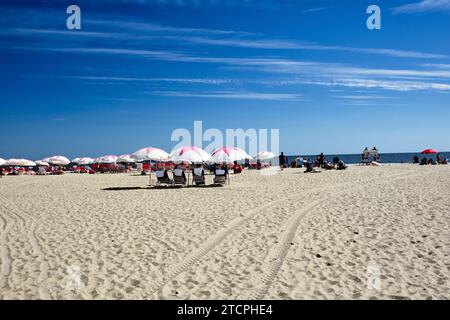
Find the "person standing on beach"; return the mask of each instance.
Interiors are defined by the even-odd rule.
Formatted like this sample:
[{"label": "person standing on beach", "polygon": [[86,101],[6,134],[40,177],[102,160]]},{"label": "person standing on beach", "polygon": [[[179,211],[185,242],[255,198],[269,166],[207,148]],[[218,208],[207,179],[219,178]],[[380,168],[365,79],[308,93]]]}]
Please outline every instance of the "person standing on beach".
[{"label": "person standing on beach", "polygon": [[286,157],[282,151],[281,154],[279,156],[279,163],[281,170],[283,170],[286,164]]},{"label": "person standing on beach", "polygon": [[374,146],[371,152],[372,153],[373,161],[378,162],[379,162],[380,159],[379,154],[379,153],[376,147]]},{"label": "person standing on beach", "polygon": [[323,167],[325,159],[325,157],[323,153],[323,151],[321,154],[317,156],[317,160],[318,164],[319,167]]}]

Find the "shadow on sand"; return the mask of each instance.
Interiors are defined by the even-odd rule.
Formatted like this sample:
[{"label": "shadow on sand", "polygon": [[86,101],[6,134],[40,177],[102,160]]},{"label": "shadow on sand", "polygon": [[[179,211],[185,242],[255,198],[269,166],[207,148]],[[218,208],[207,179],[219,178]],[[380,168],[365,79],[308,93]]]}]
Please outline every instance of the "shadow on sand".
[{"label": "shadow on sand", "polygon": [[120,191],[141,190],[157,190],[172,189],[193,188],[200,188],[198,189],[207,188],[219,188],[224,187],[224,185],[216,184],[212,184],[208,185],[199,185],[201,186],[193,185],[186,186],[176,185],[165,185],[157,186],[135,187],[110,187],[101,189],[101,191]]}]

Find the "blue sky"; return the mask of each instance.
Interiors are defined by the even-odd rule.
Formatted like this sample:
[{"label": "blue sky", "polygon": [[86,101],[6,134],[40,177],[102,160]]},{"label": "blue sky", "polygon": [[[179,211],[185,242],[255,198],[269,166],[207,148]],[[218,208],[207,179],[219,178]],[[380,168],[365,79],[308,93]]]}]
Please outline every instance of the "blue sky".
[{"label": "blue sky", "polygon": [[[288,154],[341,153],[358,153],[366,146],[376,145],[382,152],[408,152],[430,147],[443,151],[450,150],[450,0],[377,1],[382,13],[382,30],[366,29],[366,8],[374,1],[319,1],[155,0],[101,1],[38,1],[29,2],[2,1],[0,5],[0,83],[1,113],[0,158],[20,157],[36,159],[55,154],[63,154],[69,157],[129,153],[148,145],[170,150],[176,143],[170,141],[171,132],[178,127],[193,130],[193,120],[203,120],[203,128],[256,128],[280,128],[281,150]],[[82,30],[66,30],[66,7],[70,4],[80,5]]]}]

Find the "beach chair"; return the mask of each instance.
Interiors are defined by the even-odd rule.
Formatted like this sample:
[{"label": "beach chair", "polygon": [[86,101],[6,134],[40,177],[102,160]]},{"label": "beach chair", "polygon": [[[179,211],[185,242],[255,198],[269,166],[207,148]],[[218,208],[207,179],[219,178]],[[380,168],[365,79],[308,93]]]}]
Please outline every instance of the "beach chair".
[{"label": "beach chair", "polygon": [[39,168],[38,166],[38,173],[36,174],[41,175],[46,175],[51,174],[47,172],[45,168],[40,166]]},{"label": "beach chair", "polygon": [[180,169],[174,169],[173,172],[174,181],[173,184],[176,185],[180,185],[185,186],[187,185],[187,181],[186,177],[184,173],[184,170]]},{"label": "beach chair", "polygon": [[193,180],[196,185],[205,185],[205,181],[204,170],[203,168],[194,168]]},{"label": "beach chair", "polygon": [[214,184],[221,185],[225,185],[227,180],[227,176],[226,175],[225,170],[221,169],[219,169],[215,171]]},{"label": "beach chair", "polygon": [[172,185],[173,183],[173,182],[168,176],[167,171],[163,170],[159,170],[155,172],[155,173],[157,180],[157,184],[160,185],[164,184],[168,185]]}]

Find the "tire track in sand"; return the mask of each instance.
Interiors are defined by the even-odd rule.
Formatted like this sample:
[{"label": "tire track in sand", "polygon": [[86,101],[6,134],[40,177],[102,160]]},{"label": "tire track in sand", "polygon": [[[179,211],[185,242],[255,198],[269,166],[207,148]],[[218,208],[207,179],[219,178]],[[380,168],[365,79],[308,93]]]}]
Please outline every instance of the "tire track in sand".
[{"label": "tire track in sand", "polygon": [[9,289],[9,277],[11,273],[12,269],[11,264],[12,266],[12,260],[10,255],[10,251],[8,243],[8,236],[11,230],[14,226],[16,224],[16,220],[7,214],[7,208],[0,204],[1,209],[0,214],[4,212],[6,216],[2,216],[2,220],[4,221],[2,230],[0,236],[0,258],[1,262],[0,273],[0,286],[1,292],[5,291],[5,290]]},{"label": "tire track in sand", "polygon": [[[258,215],[265,210],[283,202],[286,201],[298,198],[298,195],[294,195],[269,202],[261,206],[251,209],[248,213],[233,220],[225,227],[219,230],[218,232],[208,239],[199,247],[186,256],[183,260],[169,269],[163,278],[152,285],[149,290],[149,295],[153,295],[162,289],[164,285],[194,264],[195,263],[200,260],[232,233],[247,221]],[[311,195],[318,192],[354,184],[353,180],[331,186],[320,187],[312,189],[302,195],[306,196]]]},{"label": "tire track in sand", "polygon": [[[336,198],[341,194],[345,192],[353,192],[362,189],[364,185],[358,185],[345,189],[341,189],[332,195],[315,201],[309,204],[302,209],[294,213],[288,220],[284,229],[285,231],[280,235],[278,244],[274,250],[267,255],[271,261],[269,267],[258,282],[261,284],[257,290],[250,295],[249,299],[254,300],[260,300],[264,299],[278,274],[284,262],[292,241],[300,224],[301,220],[311,213],[312,209],[332,198]],[[389,178],[389,179],[380,181],[381,184],[399,179],[414,177],[420,174],[400,174]],[[243,297],[239,299],[248,299]]]},{"label": "tire track in sand", "polygon": [[[16,216],[22,221],[21,226],[21,230],[26,233],[33,251],[37,257],[39,264],[38,289],[39,297],[42,299],[50,299],[51,296],[46,286],[46,283],[48,279],[48,262],[46,261],[44,252],[42,246],[39,241],[36,232],[38,226],[38,222],[33,216],[33,215],[18,206],[12,201],[0,194],[0,199],[2,202],[2,206],[7,210],[8,210]],[[11,272],[11,260],[7,261],[9,264],[9,272]],[[2,243],[7,245],[7,240],[5,237],[5,242],[2,241]],[[26,218],[29,222],[29,227],[27,227]],[[12,227],[7,231],[9,232]],[[2,244],[2,249],[4,247]]]}]

